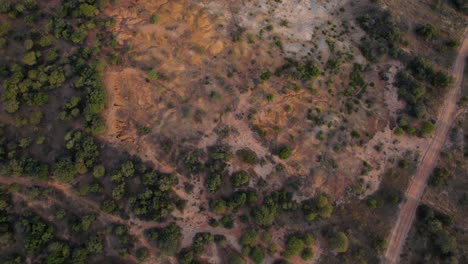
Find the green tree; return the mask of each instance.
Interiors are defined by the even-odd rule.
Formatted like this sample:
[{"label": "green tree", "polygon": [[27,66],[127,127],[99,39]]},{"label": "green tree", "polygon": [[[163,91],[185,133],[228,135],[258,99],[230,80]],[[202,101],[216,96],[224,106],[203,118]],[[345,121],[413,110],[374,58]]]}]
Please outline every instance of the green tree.
[{"label": "green tree", "polygon": [[259,239],[259,235],[257,231],[253,229],[251,229],[244,231],[244,232],[240,238],[239,240],[239,244],[242,246],[254,247],[254,246],[258,245]]},{"label": "green tree", "polygon": [[25,54],[22,59],[23,63],[30,66],[35,65],[37,62],[36,58],[36,53],[34,51],[30,51]]},{"label": "green tree", "polygon": [[283,160],[288,159],[292,154],[292,150],[288,147],[284,145],[282,145],[278,147],[277,146],[276,151],[275,151],[279,158]]},{"label": "green tree", "polygon": [[149,71],[147,75],[148,80],[153,81],[157,80],[159,77],[159,75],[156,70],[152,69],[154,70]]},{"label": "green tree", "polygon": [[168,255],[173,255],[177,250],[178,249],[181,236],[182,235],[181,230],[176,224],[172,223],[173,224],[170,224],[164,228],[158,230],[157,243],[158,246],[162,252]]},{"label": "green tree", "polygon": [[305,248],[305,244],[302,238],[298,235],[290,235],[287,239],[285,249],[283,253],[281,254],[286,258],[288,258],[299,255],[304,249]]},{"label": "green tree", "polygon": [[56,162],[53,166],[53,173],[57,180],[61,182],[67,183],[74,179],[77,175],[77,172],[73,163],[70,158],[63,158]]},{"label": "green tree", "polygon": [[85,3],[84,3],[80,5],[79,8],[81,15],[85,16],[90,18],[95,16],[99,14],[99,10],[95,7],[92,5]]},{"label": "green tree", "polygon": [[243,186],[248,185],[249,181],[249,177],[247,172],[245,171],[239,171],[234,173],[233,173],[231,177],[231,181],[232,185],[234,188],[238,188]]},{"label": "green tree", "polygon": [[100,178],[104,176],[105,174],[105,167],[102,165],[96,165],[93,169],[93,176],[96,178]]},{"label": "green tree", "polygon": [[240,159],[242,161],[245,163],[250,164],[255,164],[258,162],[258,158],[255,152],[248,148],[244,148],[237,151],[236,150],[236,154]]},{"label": "green tree", "polygon": [[342,232],[335,232],[331,239],[331,245],[332,249],[338,253],[343,253],[347,251],[349,246],[349,241],[346,235]]},{"label": "green tree", "polygon": [[433,134],[433,133],[435,130],[435,126],[432,122],[426,121],[424,121],[421,126],[421,130],[420,132],[421,136],[427,136]]}]

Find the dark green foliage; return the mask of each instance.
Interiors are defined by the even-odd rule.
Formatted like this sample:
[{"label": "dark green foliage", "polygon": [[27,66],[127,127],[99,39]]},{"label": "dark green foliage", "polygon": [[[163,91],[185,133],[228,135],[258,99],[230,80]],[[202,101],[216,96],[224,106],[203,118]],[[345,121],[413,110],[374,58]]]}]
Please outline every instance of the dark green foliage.
[{"label": "dark green foliage", "polygon": [[53,174],[58,181],[66,183],[71,181],[72,180],[77,176],[77,172],[73,163],[70,158],[62,158],[53,165]]},{"label": "dark green foliage", "polygon": [[211,211],[212,211],[217,214],[224,214],[226,211],[226,202],[222,199],[215,199],[210,201],[210,207]]},{"label": "dark green foliage", "polygon": [[315,220],[318,215],[322,218],[329,218],[331,215],[333,211],[333,207],[330,203],[328,199],[325,195],[321,194],[315,198],[308,200],[304,201],[302,204],[302,209],[304,213],[305,217],[307,221],[311,221]]},{"label": "dark green foliage", "polygon": [[181,237],[181,229],[175,224],[173,223],[163,228],[149,231],[151,237],[152,236],[151,240],[155,240],[160,250],[165,254],[169,255],[173,255],[178,250],[179,244]]},{"label": "dark green foliage", "polygon": [[194,236],[192,244],[192,249],[194,253],[195,256],[199,256],[205,251],[205,247],[212,242],[213,242],[213,235],[210,233],[205,232],[203,233],[198,233]]},{"label": "dark green foliage", "polygon": [[335,232],[332,236],[330,243],[331,249],[338,253],[343,253],[347,251],[349,246],[349,241],[346,235],[342,232]]},{"label": "dark green foliage", "polygon": [[249,176],[247,172],[245,171],[239,171],[234,173],[233,173],[231,177],[231,181],[232,185],[234,188],[238,188],[243,186],[248,185],[249,181]]},{"label": "dark green foliage", "polygon": [[434,187],[443,185],[447,183],[447,179],[450,177],[450,173],[446,168],[438,167],[436,168],[435,168],[429,180],[429,185],[434,186]]},{"label": "dark green foliage", "polygon": [[102,239],[98,236],[93,236],[87,241],[86,246],[87,251],[91,253],[92,254],[101,254],[103,251],[103,244]]},{"label": "dark green foliage", "polygon": [[224,228],[229,229],[230,229],[234,227],[234,220],[232,216],[228,216],[226,215],[224,216],[220,219],[221,226],[222,225]]},{"label": "dark green foliage", "polygon": [[251,164],[255,164],[258,162],[258,158],[255,152],[248,148],[244,148],[237,151],[236,150],[236,154],[244,163]]},{"label": "dark green foliage", "polygon": [[277,211],[277,206],[274,204],[265,204],[258,207],[253,208],[251,211],[251,215],[256,224],[257,224],[263,227],[270,227],[275,219]]},{"label": "dark green foliage", "polygon": [[258,264],[262,263],[265,257],[265,255],[263,251],[259,246],[256,246],[250,249],[250,253],[249,255],[253,262],[257,264]]},{"label": "dark green foliage", "polygon": [[[299,233],[289,235],[286,239],[285,251],[281,254],[286,258],[290,258],[294,256],[296,256],[308,249],[308,247],[312,246],[314,242],[312,235],[305,233],[307,234]],[[306,252],[306,258],[309,253]]]},{"label": "dark green foliage", "polygon": [[437,33],[437,31],[435,27],[431,24],[423,24],[425,25],[421,25],[416,29],[416,33],[422,37],[426,40],[431,40],[436,37]]},{"label": "dark green foliage", "polygon": [[259,241],[259,235],[257,231],[253,229],[251,229],[244,231],[244,232],[240,238],[239,240],[239,244],[244,247],[244,246],[251,247],[258,245]]},{"label": "dark green foliage", "polygon": [[24,247],[29,255],[36,254],[46,246],[48,242],[52,240],[55,232],[53,227],[48,225],[40,220],[38,217],[34,217],[30,219],[23,218],[19,223],[23,229],[25,236],[25,243]]},{"label": "dark green foliage", "polygon": [[211,174],[207,176],[205,184],[208,192],[212,193],[216,192],[219,188],[222,182],[221,177],[221,175],[217,174]]},{"label": "dark green foliage", "polygon": [[280,145],[275,148],[274,152],[279,158],[284,160],[289,158],[292,154],[292,151],[288,146],[284,145]]},{"label": "dark green foliage", "polygon": [[437,88],[447,88],[452,82],[452,78],[444,72],[440,71],[434,69],[432,65],[420,57],[416,57],[410,61],[407,65],[408,68],[416,79],[423,81]]},{"label": "dark green foliage", "polygon": [[425,87],[414,79],[409,75],[402,71],[400,71],[396,77],[396,85],[399,89],[398,91],[399,97],[406,101],[409,106],[409,110],[410,114],[411,114],[417,118],[423,118],[426,114],[426,108],[423,99],[426,93]]},{"label": "dark green foliage", "polygon": [[159,74],[154,69],[150,71],[149,71],[147,75],[147,79],[150,81],[154,81],[158,79],[159,78]]},{"label": "dark green foliage", "polygon": [[301,258],[306,261],[313,259],[314,255],[314,253],[312,249],[308,248],[307,248],[303,250],[301,254]]},{"label": "dark green foliage", "polygon": [[402,37],[400,30],[392,18],[390,13],[387,11],[382,11],[378,9],[369,10],[363,17],[358,18],[358,22],[362,29],[368,33],[369,38],[364,38],[360,46],[361,51],[366,58],[371,61],[374,61],[380,57],[388,53],[395,55],[399,52],[399,47]]},{"label": "dark green foliage", "polygon": [[322,73],[317,63],[311,61],[307,61],[303,63],[298,62],[292,59],[286,58],[287,63],[276,69],[275,74],[277,76],[283,75],[290,78],[304,81],[308,81],[317,77]]},{"label": "dark green foliage", "polygon": [[164,174],[153,171],[152,172],[148,172],[143,175],[142,180],[144,187],[142,186],[140,191],[130,198],[130,207],[133,213],[140,218],[145,219],[149,219],[160,222],[164,221],[174,209],[172,202],[169,198],[170,192],[173,185],[177,184],[178,180],[176,175],[172,174]]},{"label": "dark green foliage", "polygon": [[149,23],[156,24],[159,20],[159,15],[157,14],[152,14],[150,17],[149,21],[151,22]]},{"label": "dark green foliage", "polygon": [[446,258],[454,254],[458,247],[456,239],[449,231],[448,227],[452,226],[452,221],[450,217],[441,213],[436,212],[429,207],[425,205],[420,205],[417,210],[418,221],[416,226],[418,233],[427,238],[428,242],[427,248],[433,249],[427,251],[433,256],[442,258]]},{"label": "dark green foliage", "polygon": [[143,248],[138,248],[136,251],[136,256],[138,260],[142,262],[146,260],[149,256],[149,250],[145,247],[141,247]]},{"label": "dark green foliage", "polygon": [[431,122],[428,121],[424,121],[421,125],[420,135],[423,136],[427,136],[433,134],[433,133],[435,130],[435,124]]},{"label": "dark green foliage", "polygon": [[345,96],[355,96],[359,93],[362,93],[366,88],[366,83],[362,75],[362,66],[359,64],[355,63],[353,66],[353,70],[350,74],[350,81],[349,86],[344,93]]},{"label": "dark green foliage", "polygon": [[48,249],[47,258],[47,264],[55,264],[66,263],[66,262],[69,258],[71,254],[71,250],[69,246],[63,243],[59,242],[54,242],[49,245]]},{"label": "dark green foliage", "polygon": [[285,250],[282,254],[285,258],[289,258],[293,256],[297,256],[298,254],[302,252],[305,246],[303,240],[295,236],[292,236],[287,238]]},{"label": "dark green foliage", "polygon": [[267,71],[263,72],[260,76],[260,78],[264,81],[266,81],[270,79],[272,75],[273,74],[269,71]]}]

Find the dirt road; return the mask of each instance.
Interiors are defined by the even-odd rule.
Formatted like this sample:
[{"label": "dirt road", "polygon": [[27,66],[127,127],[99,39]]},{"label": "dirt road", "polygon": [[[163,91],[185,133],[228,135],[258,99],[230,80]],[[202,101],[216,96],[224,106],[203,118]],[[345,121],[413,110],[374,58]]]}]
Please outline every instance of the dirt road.
[{"label": "dirt road", "polygon": [[407,191],[406,195],[407,199],[400,209],[399,215],[396,223],[392,230],[389,241],[388,247],[384,256],[384,263],[393,264],[398,262],[400,254],[408,233],[412,225],[419,202],[427,183],[427,180],[435,165],[439,156],[442,147],[447,137],[451,125],[455,118],[457,101],[459,93],[461,89],[465,64],[465,60],[468,54],[468,37],[465,31],[465,36],[453,69],[454,83],[454,87],[450,90],[446,96],[444,104],[440,111],[437,122],[437,127],[433,137],[423,157],[416,173]]}]

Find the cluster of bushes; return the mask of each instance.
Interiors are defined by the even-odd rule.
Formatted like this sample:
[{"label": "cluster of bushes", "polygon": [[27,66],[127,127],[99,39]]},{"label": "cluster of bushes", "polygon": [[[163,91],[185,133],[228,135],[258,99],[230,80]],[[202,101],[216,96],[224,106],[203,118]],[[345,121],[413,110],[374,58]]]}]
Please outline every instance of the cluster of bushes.
[{"label": "cluster of bushes", "polygon": [[247,229],[249,230],[244,231],[240,238],[239,239],[239,244],[241,245],[242,249],[242,254],[245,256],[249,256],[252,260],[253,262],[258,264],[263,262],[265,255],[260,245],[260,236],[256,230],[252,229]]},{"label": "cluster of bushes", "polygon": [[302,202],[302,208],[305,218],[307,221],[311,221],[315,220],[318,216],[321,218],[325,219],[330,218],[333,212],[333,207],[326,196],[322,194],[312,199],[306,200]]},{"label": "cluster of bushes", "polygon": [[[103,251],[103,244],[101,238],[97,236],[86,237],[84,244],[77,244],[74,242],[64,242],[57,236],[57,232],[54,226],[30,211],[26,211],[20,214],[14,211],[10,193],[2,186],[0,186],[0,245],[2,249],[7,249],[8,255],[2,255],[2,263],[23,263],[26,261],[25,257],[39,263],[54,263],[58,264],[71,262],[79,264],[86,264],[94,254],[101,254]],[[85,216],[80,223],[73,226],[72,229],[78,232],[88,229],[93,220],[93,216]],[[15,241],[22,241],[19,247],[14,250],[11,246],[15,245]]]},{"label": "cluster of bushes", "polygon": [[297,80],[308,81],[313,79],[317,77],[322,73],[317,63],[311,61],[307,61],[303,63],[294,60],[287,57],[285,64],[280,67],[276,69],[275,74],[277,76],[285,76],[289,78]]},{"label": "cluster of bushes", "polygon": [[447,184],[447,181],[448,179],[451,175],[450,171],[445,168],[441,167],[436,167],[430,177],[429,181],[429,185],[436,187],[439,186]]},{"label": "cluster of bushes", "polygon": [[[455,237],[450,232],[450,227],[453,225],[452,220],[449,216],[436,212],[426,205],[419,205],[417,212],[417,233],[423,237],[426,246],[430,255],[432,260],[436,260],[432,258],[439,258],[443,260],[450,260],[454,258],[458,245]],[[452,264],[457,262],[451,261]]]},{"label": "cluster of bushes", "polygon": [[226,198],[218,198],[210,201],[210,210],[217,214],[224,214],[230,211],[234,213],[236,212],[245,205],[253,205],[257,200],[257,193],[254,191],[237,191],[232,194]]},{"label": "cluster of bushes", "polygon": [[148,240],[156,243],[156,244],[163,254],[169,255],[173,255],[177,252],[179,247],[180,241],[182,235],[180,227],[173,223],[163,228],[157,228],[148,230],[147,229],[145,233]]},{"label": "cluster of bushes", "polygon": [[284,160],[289,158],[292,154],[292,149],[285,145],[279,145],[275,147],[274,146],[273,153],[276,155],[281,159]]},{"label": "cluster of bushes", "polygon": [[264,197],[262,204],[251,209],[251,215],[252,218],[256,224],[262,227],[268,227],[272,225],[276,217],[278,210],[282,210],[289,211],[297,209],[298,205],[292,198],[292,193],[288,192],[284,190],[280,190],[272,193],[268,196]]},{"label": "cluster of bushes", "polygon": [[178,260],[180,264],[189,264],[194,263],[194,262],[198,256],[199,257],[204,253],[206,246],[213,242],[214,241],[214,237],[211,233],[203,232],[202,233],[198,233],[193,237],[192,242],[192,246],[189,248],[185,248],[181,250],[178,254]]},{"label": "cluster of bushes", "polygon": [[229,145],[216,145],[208,148],[208,156],[209,158],[205,165],[206,176],[205,185],[208,192],[212,193],[216,192],[219,188],[222,182],[223,178],[227,178],[227,174],[228,174],[226,170],[227,166],[227,162],[232,158],[233,154]]},{"label": "cluster of bushes", "polygon": [[285,249],[281,255],[287,259],[295,256],[300,255],[303,260],[307,261],[313,258],[314,254],[311,248],[314,242],[314,239],[312,235],[308,233],[293,233],[295,234],[288,235],[285,240]]},{"label": "cluster of bushes", "polygon": [[449,87],[452,82],[452,78],[444,72],[439,70],[435,70],[433,66],[425,60],[419,57],[415,57],[407,63],[407,67],[411,72],[415,78],[421,81],[431,85],[435,88],[443,90]]},{"label": "cluster of bushes", "polygon": [[141,178],[142,185],[138,186],[138,192],[129,198],[129,204],[133,213],[140,218],[160,222],[166,220],[167,218],[174,209],[174,203],[177,203],[176,199],[172,198],[172,187],[179,182],[176,175],[172,174],[164,174],[153,171],[149,171],[142,175]]},{"label": "cluster of bushes", "polygon": [[424,25],[420,25],[416,30],[416,33],[422,37],[426,40],[431,40],[436,36],[437,32],[436,28],[431,24],[422,24]]},{"label": "cluster of bushes", "polygon": [[386,54],[389,54],[396,58],[400,56],[401,51],[399,45],[402,40],[402,35],[400,30],[396,23],[392,20],[391,14],[387,11],[383,11],[379,9],[373,9],[368,12],[362,17],[358,18],[358,22],[362,29],[368,33],[368,37],[363,38],[360,47],[361,51],[366,58],[370,61],[374,61]]},{"label": "cluster of bushes", "polygon": [[258,162],[259,159],[256,153],[250,149],[248,148],[244,148],[236,151],[236,155],[240,158],[239,159],[245,163],[249,164],[254,165]]},{"label": "cluster of bushes", "polygon": [[[86,122],[91,131],[95,133],[100,133],[104,131],[104,126],[98,115],[103,108],[106,100],[104,89],[100,83],[100,77],[95,65],[90,64],[91,57],[99,54],[99,44],[92,49],[80,47],[70,58],[61,58],[61,51],[57,46],[56,38],[82,45],[87,37],[89,29],[95,28],[97,23],[104,27],[109,25],[96,16],[106,3],[91,0],[89,1],[65,1],[55,13],[46,13],[51,18],[47,21],[44,32],[27,33],[25,37],[21,36],[18,40],[24,40],[25,53],[22,58],[22,65],[11,63],[10,67],[1,70],[1,76],[4,80],[5,91],[2,95],[5,110],[9,113],[16,113],[24,103],[29,106],[42,106],[48,103],[49,93],[54,88],[60,87],[66,84],[65,80],[69,78],[74,74],[79,76],[75,82],[75,87],[80,89],[79,81],[84,80],[82,87],[85,93],[82,103],[75,97],[68,103],[59,115],[62,120],[70,120],[77,117],[80,113],[84,113]],[[11,18],[24,16],[31,17],[35,20],[44,19],[43,15],[39,16],[37,4],[26,4],[19,9],[18,4],[6,4],[1,8],[0,12],[9,14]],[[6,26],[2,26],[1,35],[8,36],[9,30]],[[65,73],[67,67],[72,69]],[[101,33],[97,39],[103,38]]]}]

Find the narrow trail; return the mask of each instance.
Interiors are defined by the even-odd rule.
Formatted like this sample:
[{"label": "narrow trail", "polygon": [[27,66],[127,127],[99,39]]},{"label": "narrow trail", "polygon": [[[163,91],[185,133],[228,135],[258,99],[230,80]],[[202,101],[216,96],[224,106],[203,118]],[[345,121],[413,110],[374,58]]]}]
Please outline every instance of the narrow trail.
[{"label": "narrow trail", "polygon": [[400,255],[408,233],[411,228],[416,212],[417,207],[427,183],[427,180],[437,162],[441,149],[447,137],[450,128],[456,116],[457,99],[460,92],[462,83],[466,58],[468,54],[468,32],[465,31],[463,43],[459,51],[452,73],[454,77],[454,86],[447,94],[443,106],[440,110],[437,122],[437,126],[432,139],[426,150],[416,173],[406,193],[407,199],[401,207],[398,218],[391,232],[387,249],[384,256],[384,263],[393,264],[398,263]]}]

